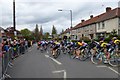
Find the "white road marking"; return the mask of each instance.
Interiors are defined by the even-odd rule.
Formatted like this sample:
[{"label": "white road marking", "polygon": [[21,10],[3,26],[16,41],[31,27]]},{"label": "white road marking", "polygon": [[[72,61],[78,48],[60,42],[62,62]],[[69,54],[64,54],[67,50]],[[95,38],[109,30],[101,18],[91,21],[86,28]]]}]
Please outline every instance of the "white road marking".
[{"label": "white road marking", "polygon": [[62,63],[61,63],[55,59],[51,57],[48,57],[57,63],[58,65],[62,65]]},{"label": "white road marking", "polygon": [[114,68],[109,67],[108,68],[117,74],[120,75],[120,73],[113,69]]},{"label": "white road marking", "polygon": [[64,78],[67,78],[67,73],[68,72],[64,71]]},{"label": "white road marking", "polygon": [[63,72],[64,74],[63,78],[66,79],[67,77],[67,75],[66,70],[60,70],[58,71],[54,71],[51,73],[59,73]]},{"label": "white road marking", "polygon": [[47,55],[49,53],[47,50]]},{"label": "white road marking", "polygon": [[49,55],[45,55],[45,57],[49,58]]},{"label": "white road marking", "polygon": [[119,75],[120,75],[120,73],[112,68],[110,67],[104,66],[106,65],[103,65],[99,66],[95,66],[99,68],[105,67],[109,69]]},{"label": "white road marking", "polygon": [[31,49],[27,52],[31,52],[32,50]]},{"label": "white road marking", "polygon": [[53,58],[48,55],[46,55],[44,56],[51,59],[59,65],[62,65],[62,63]]},{"label": "white road marking", "polygon": [[95,66],[99,68],[104,67],[108,67],[104,65],[99,65],[101,66]]},{"label": "white road marking", "polygon": [[57,71],[53,71],[53,73],[58,73],[66,71],[64,70],[61,70]]}]

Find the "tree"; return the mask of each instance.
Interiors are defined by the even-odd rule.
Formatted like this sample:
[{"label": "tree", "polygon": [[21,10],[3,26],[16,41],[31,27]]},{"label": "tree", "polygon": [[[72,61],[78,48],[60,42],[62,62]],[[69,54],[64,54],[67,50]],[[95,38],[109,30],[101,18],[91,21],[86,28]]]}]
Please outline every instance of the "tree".
[{"label": "tree", "polygon": [[109,42],[113,37],[118,37],[117,32],[114,28],[110,33],[106,39],[105,37],[105,41]]},{"label": "tree", "polygon": [[40,40],[39,29],[38,28],[38,24],[36,24],[36,27],[34,31],[35,40],[38,41]]},{"label": "tree", "polygon": [[64,29],[62,29],[62,34],[64,31]]},{"label": "tree", "polygon": [[29,38],[32,34],[32,33],[29,29],[25,28],[27,29],[23,29],[20,31],[24,38],[29,39]]},{"label": "tree", "polygon": [[43,30],[41,25],[40,30],[40,39],[44,38],[43,37]]},{"label": "tree", "polygon": [[31,31],[26,28],[27,29],[23,29],[20,31],[23,36],[30,36],[31,35]]},{"label": "tree", "polygon": [[57,36],[57,31],[54,25],[53,24],[52,32],[52,36],[55,37],[56,34]]},{"label": "tree", "polygon": [[116,28],[115,30],[114,28],[112,32],[111,30],[111,35],[114,36],[118,35],[117,34]]},{"label": "tree", "polygon": [[44,39],[46,39],[47,40],[50,35],[49,32],[46,32],[44,35]]}]

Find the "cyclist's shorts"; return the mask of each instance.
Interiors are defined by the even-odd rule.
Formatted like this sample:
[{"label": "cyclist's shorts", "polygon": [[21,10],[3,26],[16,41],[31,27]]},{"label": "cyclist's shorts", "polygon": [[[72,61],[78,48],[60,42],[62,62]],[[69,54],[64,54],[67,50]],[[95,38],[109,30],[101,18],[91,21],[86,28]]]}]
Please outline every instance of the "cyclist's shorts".
[{"label": "cyclist's shorts", "polygon": [[97,50],[97,48],[95,47],[91,48],[94,50]]},{"label": "cyclist's shorts", "polygon": [[41,44],[38,44],[39,47]]},{"label": "cyclist's shorts", "polygon": [[85,46],[81,46],[80,49],[81,50],[85,48]]},{"label": "cyclist's shorts", "polygon": [[57,50],[55,49],[59,48],[59,45],[55,45],[53,48],[53,50]]}]

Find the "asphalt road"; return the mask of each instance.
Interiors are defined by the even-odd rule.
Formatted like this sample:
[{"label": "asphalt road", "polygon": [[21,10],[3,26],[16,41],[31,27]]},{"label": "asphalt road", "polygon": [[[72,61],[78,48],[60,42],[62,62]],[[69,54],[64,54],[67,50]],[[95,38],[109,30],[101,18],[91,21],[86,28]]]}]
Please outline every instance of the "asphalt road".
[{"label": "asphalt road", "polygon": [[15,60],[14,62],[14,66],[8,70],[8,75],[9,73],[12,78],[118,78],[120,75],[118,68],[114,68],[103,64],[99,65],[92,64],[89,59],[86,61],[80,61],[76,59],[70,59],[68,55],[62,54],[56,59],[56,60],[52,58],[49,52],[49,51],[41,53],[40,50],[37,50],[37,46],[35,45],[30,49],[23,55],[22,55]]}]

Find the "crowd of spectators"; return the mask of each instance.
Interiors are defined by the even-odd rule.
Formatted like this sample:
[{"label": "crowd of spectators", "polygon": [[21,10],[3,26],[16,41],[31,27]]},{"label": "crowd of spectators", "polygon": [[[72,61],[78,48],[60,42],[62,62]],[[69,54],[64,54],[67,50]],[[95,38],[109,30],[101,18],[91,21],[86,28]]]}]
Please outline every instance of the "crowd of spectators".
[{"label": "crowd of spectators", "polygon": [[[18,57],[21,55],[25,54],[26,52],[27,50],[28,52],[28,47],[31,47],[33,45],[33,41],[29,40],[21,39],[14,39],[14,40],[7,38],[9,39],[4,39],[0,38],[0,67],[3,66],[1,67],[8,66],[12,67],[13,65],[13,61]],[[0,74],[1,76],[1,72],[2,72],[0,68]],[[8,67],[5,67],[5,71],[6,69]]]}]

